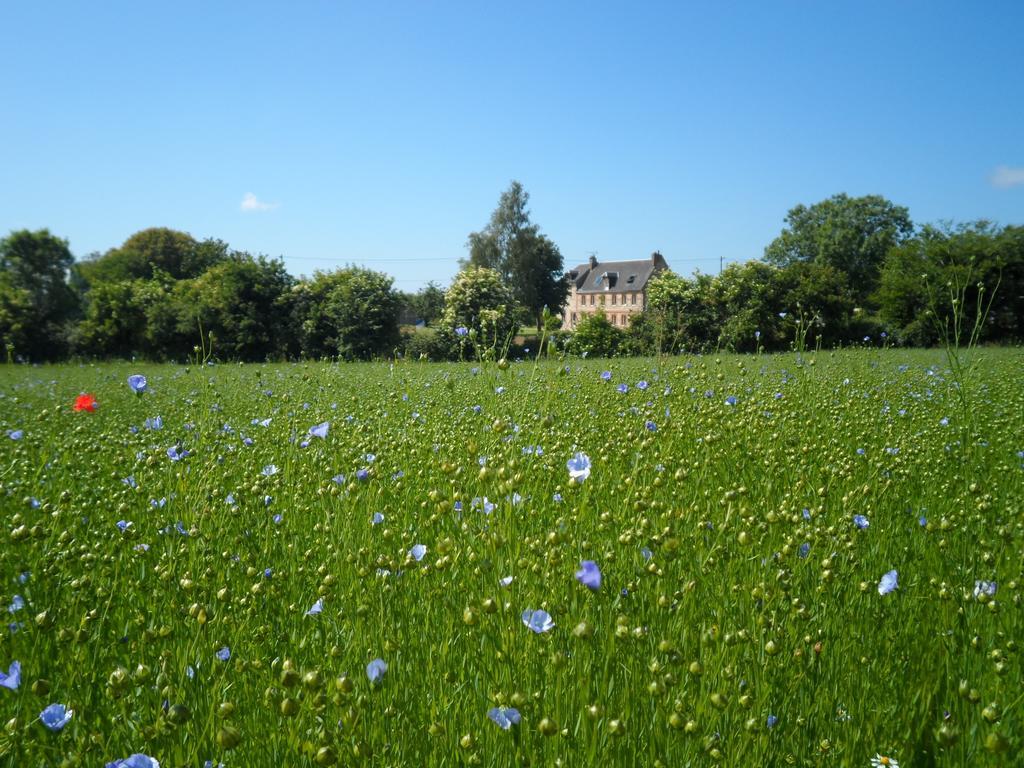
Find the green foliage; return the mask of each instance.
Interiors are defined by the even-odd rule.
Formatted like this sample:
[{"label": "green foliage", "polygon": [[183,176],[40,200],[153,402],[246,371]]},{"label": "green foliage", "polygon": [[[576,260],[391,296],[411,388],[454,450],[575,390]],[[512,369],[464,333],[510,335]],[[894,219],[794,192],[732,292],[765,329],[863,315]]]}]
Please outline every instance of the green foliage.
[{"label": "green foliage", "polygon": [[611,324],[602,307],[595,312],[586,314],[577,325],[568,343],[568,350],[574,354],[594,357],[611,357],[615,355],[624,336],[623,332]]},{"label": "green foliage", "polygon": [[715,302],[714,278],[699,273],[692,279],[683,278],[668,270],[663,270],[655,275],[648,284],[648,310],[631,322],[628,333],[632,340],[630,345],[649,350],[649,354],[682,351],[706,351],[715,347],[720,333],[721,309]]},{"label": "green foliage", "polygon": [[403,294],[403,301],[412,313],[416,320],[422,321],[427,325],[431,325],[441,318],[444,307],[444,290],[432,281],[415,294]]},{"label": "green foliage", "polygon": [[563,274],[563,259],[557,246],[530,222],[527,206],[529,195],[516,180],[501,196],[488,224],[482,231],[470,233],[468,241],[470,256],[463,266],[474,266],[495,270],[511,288],[514,301],[525,309],[532,322],[540,329],[542,321],[541,316],[545,306],[552,314],[559,314],[565,304],[569,288]]},{"label": "green foliage", "polygon": [[[999,228],[983,221],[955,227],[924,227],[916,237],[890,252],[883,273],[877,297],[882,318],[894,329],[899,342],[912,345],[932,345],[943,339],[943,331],[953,320],[954,308],[965,317],[975,317],[982,303],[992,302],[985,323],[980,329],[980,342],[1020,343],[1024,338],[1024,227]],[[953,298],[960,304],[954,307]]]},{"label": "green foliage", "polygon": [[402,354],[408,360],[415,361],[423,359],[436,362],[452,359],[454,354],[452,339],[449,335],[434,328],[421,328],[404,336],[402,340]]},{"label": "green foliage", "polygon": [[0,337],[5,345],[12,345],[15,355],[31,360],[58,360],[67,350],[67,338],[70,332],[70,323],[77,315],[79,308],[77,297],[67,283],[68,271],[74,261],[66,241],[59,239],[45,229],[36,231],[22,230],[13,232],[0,241]]},{"label": "green foliage", "polygon": [[165,274],[175,280],[195,278],[230,256],[226,242],[210,239],[200,243],[186,233],[164,228],[150,228],[133,234],[119,248],[111,249],[101,256],[82,262],[78,265],[78,272],[88,285],[138,279],[151,279],[160,274]]},{"label": "green foliage", "polygon": [[184,317],[182,325],[201,326],[204,331],[213,335],[213,355],[222,359],[237,360],[262,360],[278,356],[282,350],[282,340],[288,328],[290,309],[287,302],[293,282],[280,260],[269,260],[262,256],[255,258],[247,254],[237,253],[206,271],[190,284],[191,324]]},{"label": "green foliage", "polygon": [[888,251],[911,236],[913,229],[908,210],[877,195],[852,198],[843,193],[810,206],[798,205],[790,210],[786,218],[787,227],[765,250],[765,261],[780,266],[787,266],[796,262],[810,262],[834,267],[847,275],[854,298],[861,303],[865,302],[878,285],[881,269]]},{"label": "green foliage", "polygon": [[312,279],[296,286],[290,299],[294,324],[299,330],[300,346],[303,356],[312,359],[339,356],[346,359],[365,359],[392,354],[400,341],[398,319],[401,303],[391,278],[381,273],[354,266],[349,266],[329,272],[316,272]]},{"label": "green foliage", "polygon": [[756,351],[759,344],[770,348],[780,342],[783,338],[778,308],[782,305],[778,282],[779,268],[757,261],[729,264],[713,282],[713,294],[723,320],[719,330],[719,343],[723,348],[735,351]]},{"label": "green foliage", "polygon": [[454,279],[445,296],[445,307],[441,322],[442,331],[454,335],[456,328],[463,327],[470,331],[475,341],[483,349],[498,353],[509,343],[518,324],[514,308],[514,299],[511,292],[496,270],[470,266],[462,270]]}]

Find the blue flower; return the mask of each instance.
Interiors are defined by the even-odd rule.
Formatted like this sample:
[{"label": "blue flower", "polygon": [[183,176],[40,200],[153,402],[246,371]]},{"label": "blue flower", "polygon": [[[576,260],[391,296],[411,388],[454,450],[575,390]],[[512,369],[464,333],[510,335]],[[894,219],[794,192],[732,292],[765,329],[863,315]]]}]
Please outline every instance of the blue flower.
[{"label": "blue flower", "polygon": [[521,716],[518,710],[514,708],[499,707],[495,707],[490,709],[487,713],[488,718],[502,729],[507,730],[521,721]]},{"label": "blue flower", "polygon": [[15,690],[19,687],[21,678],[21,663],[16,660],[11,663],[7,673],[0,671],[0,686],[11,690]]},{"label": "blue flower", "polygon": [[322,439],[326,439],[329,429],[329,422],[323,422],[309,428],[308,433],[310,436]]},{"label": "blue flower", "polygon": [[560,503],[564,500],[561,494],[557,492],[553,494],[553,501],[556,503]]},{"label": "blue flower", "polygon": [[280,468],[273,464],[269,464],[263,467],[262,472],[263,476],[269,477],[274,475],[278,473]]},{"label": "blue flower", "polygon": [[725,404],[729,406],[735,406],[737,401],[735,396],[730,395],[725,398]]},{"label": "blue flower", "polygon": [[71,719],[73,715],[73,710],[67,708],[62,704],[55,703],[50,705],[43,710],[40,715],[40,719],[45,726],[53,732],[58,732],[64,728]]},{"label": "blue flower", "polygon": [[808,556],[810,549],[810,543],[805,542],[800,546],[798,554],[800,558],[805,558]]},{"label": "blue flower", "polygon": [[317,615],[321,613],[323,608],[323,601],[320,597],[306,613],[305,615],[309,616],[313,615]]},{"label": "blue flower", "polygon": [[454,329],[455,334],[460,337],[464,337],[464,336],[468,335],[468,329],[464,326],[459,326]]},{"label": "blue flower", "polygon": [[591,462],[589,457],[583,452],[577,452],[566,464],[569,474],[571,480],[578,483],[582,483],[590,476],[591,468]]},{"label": "blue flower", "polygon": [[860,514],[853,515],[853,523],[857,528],[862,530],[868,528],[870,524],[869,520],[865,516]]},{"label": "blue flower", "polygon": [[187,530],[186,530],[182,521],[177,521],[175,524],[175,528],[178,533],[183,536],[187,537],[189,534]]},{"label": "blue flower", "polygon": [[344,485],[346,478],[344,474],[339,473],[332,477],[332,481],[339,485]]},{"label": "blue flower", "polygon": [[380,512],[375,512],[371,520],[371,525],[377,525],[385,521],[384,515]]},{"label": "blue flower", "polygon": [[641,380],[636,385],[637,388],[642,391],[647,389],[649,385],[647,381]]},{"label": "blue flower", "polygon": [[22,439],[24,432],[22,429],[17,429],[13,430],[9,430],[7,434],[11,439],[16,441]]},{"label": "blue flower", "polygon": [[524,625],[535,633],[539,634],[549,631],[555,626],[549,614],[545,611],[540,609],[536,610],[527,609],[522,613],[521,618]]},{"label": "blue flower", "polygon": [[647,547],[641,547],[640,552],[645,561],[650,561],[653,556],[653,552]]},{"label": "blue flower", "polygon": [[215,654],[216,658],[223,662],[227,662],[231,657],[231,652],[229,647],[225,646],[218,650]]},{"label": "blue flower", "polygon": [[105,764],[105,768],[160,768],[159,762],[155,759],[142,753],[137,753],[125,758]]},{"label": "blue flower", "polygon": [[809,509],[807,508],[803,508],[802,512],[802,516],[804,520],[810,520],[811,518],[811,514]]},{"label": "blue flower", "polygon": [[132,526],[132,521],[119,520],[116,524],[117,528],[122,532],[125,532],[128,528]]},{"label": "blue flower", "polygon": [[264,571],[264,578],[268,579],[272,578],[273,573],[272,569],[268,567]]},{"label": "blue flower", "polygon": [[616,388],[618,392],[623,394],[627,393],[629,388],[627,384],[621,383]]},{"label": "blue flower", "polygon": [[606,370],[601,373],[600,378],[604,381],[610,381],[612,378],[612,374],[610,370]]},{"label": "blue flower", "polygon": [[583,585],[592,590],[596,590],[600,588],[601,582],[601,573],[599,568],[595,562],[590,560],[583,560],[580,565],[580,569],[575,574],[576,579]]},{"label": "blue flower", "polygon": [[897,570],[893,569],[883,575],[879,583],[878,588],[879,594],[883,596],[888,594],[898,587],[898,575]]},{"label": "blue flower", "polygon": [[162,429],[164,425],[162,418],[159,415],[155,417],[147,418],[144,423],[144,427],[149,430],[158,431]]},{"label": "blue flower", "polygon": [[647,420],[645,423],[645,428],[649,431],[653,432],[657,431],[657,425],[652,420]]},{"label": "blue flower", "polygon": [[122,483],[130,488],[134,489],[137,488],[137,483],[133,475],[130,475],[122,479]]},{"label": "blue flower", "polygon": [[983,594],[989,597],[995,596],[997,589],[997,583],[993,581],[976,580],[973,592],[974,597],[977,599]]},{"label": "blue flower", "polygon": [[369,473],[367,469],[359,469],[356,473],[356,478],[361,481],[364,481],[368,479]]},{"label": "blue flower", "polygon": [[272,519],[275,524],[279,524],[281,523],[283,519],[283,515],[279,513],[274,515]]},{"label": "blue flower", "polygon": [[769,714],[767,718],[766,724],[769,729],[774,727],[778,721],[778,719],[775,715]]},{"label": "blue flower", "polygon": [[382,659],[378,658],[370,662],[366,668],[366,673],[372,685],[379,682],[388,670],[388,666]]},{"label": "blue flower", "polygon": [[10,613],[15,613],[21,610],[25,607],[25,602],[23,597],[17,594],[14,594],[12,600],[12,601],[8,609]]},{"label": "blue flower", "polygon": [[143,394],[146,390],[148,385],[146,377],[140,374],[135,374],[128,376],[127,382],[132,391],[139,395]]},{"label": "blue flower", "polygon": [[187,450],[182,450],[177,446],[171,446],[166,452],[169,459],[172,461],[176,462],[189,456],[190,452]]},{"label": "blue flower", "polygon": [[417,561],[421,561],[427,552],[427,547],[422,544],[415,544],[407,553]]}]

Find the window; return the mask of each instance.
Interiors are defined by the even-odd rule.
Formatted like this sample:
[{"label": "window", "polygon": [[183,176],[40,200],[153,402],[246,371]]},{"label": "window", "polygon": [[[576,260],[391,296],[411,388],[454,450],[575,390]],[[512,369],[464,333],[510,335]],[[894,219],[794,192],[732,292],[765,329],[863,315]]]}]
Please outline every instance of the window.
[{"label": "window", "polygon": [[577,320],[577,315],[574,311],[571,315],[571,320],[572,324],[575,324]]},{"label": "window", "polygon": [[637,296],[636,293],[632,293],[631,296],[631,304],[635,305]]},{"label": "window", "polygon": [[603,307],[605,304],[605,297],[606,296],[602,295],[600,297],[600,303]]},{"label": "window", "polygon": [[615,305],[617,301],[617,298],[615,294],[612,294],[611,300],[612,305]]},{"label": "window", "polygon": [[590,305],[593,306],[594,306],[594,296],[592,293],[590,296]]}]

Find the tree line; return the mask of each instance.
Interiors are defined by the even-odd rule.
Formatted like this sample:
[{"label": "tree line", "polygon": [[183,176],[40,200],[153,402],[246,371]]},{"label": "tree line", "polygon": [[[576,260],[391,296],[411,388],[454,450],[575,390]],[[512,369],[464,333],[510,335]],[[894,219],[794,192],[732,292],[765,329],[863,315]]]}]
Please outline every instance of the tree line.
[{"label": "tree line", "polygon": [[[77,357],[186,360],[211,343],[214,356],[227,360],[322,358],[366,359],[401,354],[432,359],[456,359],[487,349],[501,352],[524,324],[546,330],[553,341],[575,352],[606,355],[708,350],[771,351],[806,345],[832,346],[866,342],[926,346],[940,342],[957,318],[982,318],[981,341],[1019,344],[1024,338],[1024,226],[1001,227],[988,222],[914,226],[907,209],[878,196],[853,198],[840,194],[810,206],[791,208],[782,231],[765,249],[762,259],[728,265],[719,275],[660,273],[648,285],[648,306],[625,331],[614,327],[599,313],[584,320],[572,335],[555,331],[569,291],[560,249],[530,219],[527,192],[513,181],[484,228],[470,234],[462,270],[445,290],[433,283],[412,295],[397,291],[388,275],[353,265],[299,279],[287,273],[282,260],[235,250],[219,239],[197,240],[185,233],[159,227],[135,233],[119,246],[76,262],[67,242],[45,230],[13,232],[0,241],[0,332],[10,360],[43,361]],[[417,321],[430,327],[410,332]]]}]

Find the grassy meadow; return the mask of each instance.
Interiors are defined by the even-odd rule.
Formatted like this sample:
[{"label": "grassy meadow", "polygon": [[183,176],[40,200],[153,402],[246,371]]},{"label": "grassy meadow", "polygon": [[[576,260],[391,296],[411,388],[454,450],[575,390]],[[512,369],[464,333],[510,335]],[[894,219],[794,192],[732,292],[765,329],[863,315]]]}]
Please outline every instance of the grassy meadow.
[{"label": "grassy meadow", "polygon": [[[423,766],[872,766],[1003,766],[1024,764],[1024,695],[1021,649],[1024,639],[1024,354],[1019,350],[984,350],[967,373],[954,375],[942,351],[858,350],[812,355],[744,356],[462,364],[128,365],[5,366],[0,372],[0,580],[8,627],[0,632],[0,764],[15,766]],[[133,373],[148,378],[141,394],[127,384]]]}]

